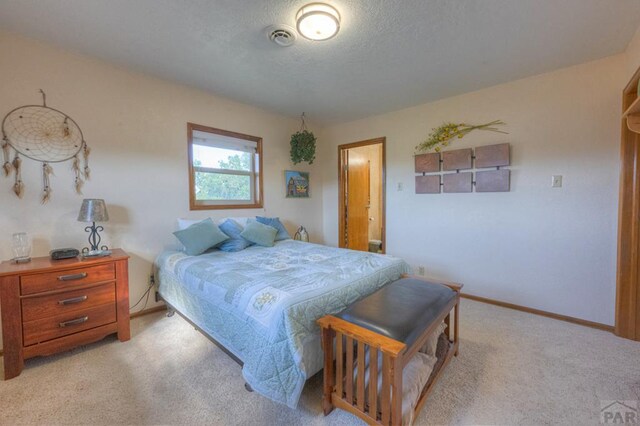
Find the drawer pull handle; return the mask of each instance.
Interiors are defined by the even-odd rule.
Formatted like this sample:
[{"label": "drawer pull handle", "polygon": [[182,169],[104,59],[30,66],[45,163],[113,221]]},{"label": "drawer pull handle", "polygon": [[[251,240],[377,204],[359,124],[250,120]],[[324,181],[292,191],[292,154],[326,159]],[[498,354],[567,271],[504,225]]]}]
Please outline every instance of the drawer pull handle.
[{"label": "drawer pull handle", "polygon": [[62,328],[69,326],[82,324],[83,323],[87,321],[88,321],[89,317],[88,316],[84,316],[79,318],[59,323],[59,327]]},{"label": "drawer pull handle", "polygon": [[58,277],[59,282],[60,281],[69,281],[82,279],[87,277],[88,273],[80,273],[76,274],[64,275]]},{"label": "drawer pull handle", "polygon": [[67,305],[79,303],[87,300],[89,296],[83,295],[85,296],[76,297],[58,301],[58,304],[63,305]]}]

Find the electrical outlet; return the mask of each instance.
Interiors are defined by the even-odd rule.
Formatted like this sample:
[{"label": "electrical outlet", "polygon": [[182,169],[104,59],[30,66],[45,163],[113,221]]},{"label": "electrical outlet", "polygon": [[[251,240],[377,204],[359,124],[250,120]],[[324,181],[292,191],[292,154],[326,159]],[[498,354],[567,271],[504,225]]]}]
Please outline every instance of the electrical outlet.
[{"label": "electrical outlet", "polygon": [[419,266],[418,269],[418,275],[423,276],[425,275],[425,267],[423,266]]},{"label": "electrical outlet", "polygon": [[553,175],[552,178],[552,187],[557,188],[562,187],[562,175]]},{"label": "electrical outlet", "polygon": [[403,182],[398,182],[397,185],[397,191],[403,191],[404,187],[404,186]]}]

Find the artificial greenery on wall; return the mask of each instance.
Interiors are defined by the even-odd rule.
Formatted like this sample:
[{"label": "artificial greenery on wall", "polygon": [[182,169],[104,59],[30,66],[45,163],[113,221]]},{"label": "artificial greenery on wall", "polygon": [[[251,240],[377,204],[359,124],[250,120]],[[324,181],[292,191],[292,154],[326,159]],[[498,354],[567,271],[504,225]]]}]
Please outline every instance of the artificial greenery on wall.
[{"label": "artificial greenery on wall", "polygon": [[507,124],[500,120],[496,120],[491,122],[479,125],[473,125],[462,123],[446,123],[436,128],[433,128],[427,139],[423,142],[416,146],[416,152],[425,152],[433,148],[435,152],[440,152],[441,148],[449,145],[454,138],[462,138],[467,134],[474,130],[480,130],[491,131],[505,134],[509,134],[494,127]]},{"label": "artificial greenery on wall", "polygon": [[316,138],[313,133],[307,130],[304,118],[304,112],[301,117],[302,123],[301,130],[292,135],[290,143],[291,147],[290,152],[291,161],[295,164],[302,162],[307,162],[311,165],[315,158],[315,148]]}]

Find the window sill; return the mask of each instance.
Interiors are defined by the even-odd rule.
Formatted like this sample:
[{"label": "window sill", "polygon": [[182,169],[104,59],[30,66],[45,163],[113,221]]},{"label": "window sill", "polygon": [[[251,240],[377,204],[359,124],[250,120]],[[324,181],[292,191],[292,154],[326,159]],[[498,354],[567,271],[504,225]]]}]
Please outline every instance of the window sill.
[{"label": "window sill", "polygon": [[263,208],[263,202],[253,204],[224,204],[216,205],[196,204],[190,203],[190,210],[214,210],[237,209],[259,209]]}]

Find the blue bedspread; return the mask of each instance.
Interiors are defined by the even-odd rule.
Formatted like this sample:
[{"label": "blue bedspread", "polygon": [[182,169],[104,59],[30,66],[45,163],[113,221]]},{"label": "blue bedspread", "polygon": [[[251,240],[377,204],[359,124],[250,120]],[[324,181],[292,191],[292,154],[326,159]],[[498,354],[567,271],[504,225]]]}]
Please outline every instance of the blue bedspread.
[{"label": "blue bedspread", "polygon": [[320,331],[315,321],[323,315],[337,313],[350,304],[410,271],[409,266],[400,259],[389,256],[335,248],[285,239],[270,248],[253,246],[237,253],[227,253],[216,250],[199,256],[188,256],[182,252],[168,251],[161,254],[156,261],[160,293],[163,298],[242,360],[244,377],[254,390],[269,398],[292,407],[296,406],[306,379],[321,370],[323,357],[320,342]]}]

